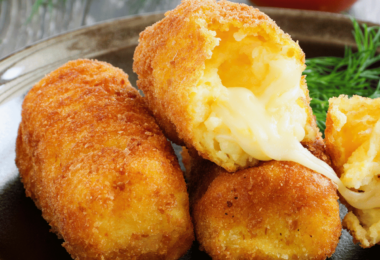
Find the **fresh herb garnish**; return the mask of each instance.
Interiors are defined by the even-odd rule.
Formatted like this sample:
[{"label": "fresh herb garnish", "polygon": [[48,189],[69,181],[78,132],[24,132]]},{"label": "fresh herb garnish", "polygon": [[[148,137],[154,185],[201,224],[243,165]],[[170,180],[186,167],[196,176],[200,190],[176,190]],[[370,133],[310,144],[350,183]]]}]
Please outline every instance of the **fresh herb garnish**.
[{"label": "fresh herb garnish", "polygon": [[318,126],[323,134],[325,127],[326,115],[329,104],[328,102],[329,98],[345,94],[349,96],[358,95],[365,97],[375,98],[380,97],[380,67],[374,67],[374,64],[380,60],[380,55],[376,52],[380,46],[380,26],[369,27],[365,24],[361,25],[354,19],[352,19],[354,29],[353,33],[357,45],[358,51],[354,53],[351,48],[346,46],[344,57],[319,57],[306,60],[307,67],[304,73],[312,100],[311,106],[316,117]]}]

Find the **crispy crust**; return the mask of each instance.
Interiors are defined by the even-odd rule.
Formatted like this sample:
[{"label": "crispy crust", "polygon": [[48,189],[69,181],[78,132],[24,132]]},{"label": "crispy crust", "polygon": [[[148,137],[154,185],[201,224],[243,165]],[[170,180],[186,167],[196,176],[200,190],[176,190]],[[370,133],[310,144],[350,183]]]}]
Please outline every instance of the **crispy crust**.
[{"label": "crispy crust", "polygon": [[[220,170],[211,162],[207,163],[206,164],[207,160],[205,160],[195,152],[190,150],[183,146],[181,154],[183,163],[185,167],[185,174],[187,179],[189,183],[189,191],[191,200],[194,201],[199,200],[203,196],[210,184],[215,178]],[[327,153],[325,144],[320,133],[314,142],[306,142],[302,145],[311,152],[315,156],[326,163],[330,166],[332,166],[330,157]],[[262,161],[260,165],[263,163]]]},{"label": "crispy crust", "polygon": [[[380,100],[375,100],[368,98],[366,98],[355,95],[351,98],[346,95],[339,95],[341,96],[329,99],[329,108],[326,117],[326,125],[325,136],[326,150],[331,159],[331,164],[338,177],[341,177],[344,172],[343,166],[348,160],[352,153],[361,143],[363,138],[366,138],[366,135],[348,135],[348,139],[343,137],[344,133],[342,135],[341,129],[337,129],[342,127],[336,124],[342,120],[338,118],[340,108],[345,113],[352,113],[354,116],[357,112],[362,111],[371,106],[375,106],[372,110],[376,109],[376,105],[380,107]],[[356,211],[339,193],[340,201],[349,209],[347,210],[352,211],[357,215]],[[344,147],[347,142],[354,142],[357,144],[352,147],[354,148],[347,151]],[[344,132],[351,131],[353,129],[343,129]],[[360,122],[356,123],[365,125]]]},{"label": "crispy crust", "polygon": [[[343,98],[344,99],[348,99],[348,96],[341,94],[339,98],[334,97],[329,100],[329,108],[326,117],[325,141],[326,145],[326,153],[330,156],[331,160],[331,165],[334,170],[339,178],[340,178],[343,173],[344,158],[342,150],[342,144],[336,145],[338,140],[336,140],[338,136],[339,132],[335,131],[333,120],[333,116],[334,112],[333,111],[335,104],[335,102],[339,103],[339,99]],[[341,204],[342,203],[347,207],[349,211],[355,210],[345,199],[340,193],[338,193]]]},{"label": "crispy crust", "polygon": [[328,164],[330,166],[332,166],[331,158],[327,152],[326,146],[324,141],[320,132],[318,130],[318,133],[314,141],[310,141],[302,142],[302,145],[307,149],[316,157]]},{"label": "crispy crust", "polygon": [[[344,166],[348,161],[353,153],[360,146],[368,139],[374,126],[379,119],[378,112],[380,105],[380,99],[374,99],[362,97],[355,95],[350,98],[346,95],[341,95],[338,97],[334,97],[329,100],[329,107],[326,118],[326,129],[325,133],[326,149],[331,158],[332,166],[340,178],[344,172]],[[343,221],[343,226],[349,231],[353,238],[353,243],[359,243],[362,248],[371,248],[375,243],[372,236],[377,237],[377,227],[373,226],[367,226],[363,220],[367,214],[371,216],[370,210],[361,210],[353,207],[339,193],[340,201],[347,207],[348,212]]]},{"label": "crispy crust", "polygon": [[[205,0],[186,0],[174,10],[166,13],[166,17],[161,21],[147,28],[140,35],[139,44],[135,50],[133,70],[139,75],[138,87],[144,91],[149,109],[153,112],[159,124],[168,138],[180,145],[185,145],[190,149],[196,149],[201,156],[214,162],[230,171],[236,171],[238,166],[230,167],[226,166],[202,146],[195,138],[193,120],[193,116],[189,111],[191,100],[189,94],[203,74],[206,59],[211,57],[212,50],[216,45],[215,38],[206,30],[210,25],[222,27],[233,25],[237,28],[244,28],[248,31],[256,27],[274,37],[274,41],[295,47],[297,60],[304,65],[305,55],[297,44],[274,23],[269,17],[258,10],[243,4],[238,4],[225,1]],[[307,108],[308,118],[305,141],[314,141],[318,131],[309,103],[309,98],[306,84],[303,77],[301,84],[307,98],[301,101]]]},{"label": "crispy crust", "polygon": [[[377,117],[367,118],[366,117],[375,115],[380,105],[380,99],[374,99],[362,97],[355,95],[349,99],[347,95],[341,95],[338,97],[334,97],[329,100],[329,107],[326,118],[326,129],[325,133],[326,149],[332,160],[334,169],[337,173],[339,177],[344,173],[343,166],[348,160],[352,153],[361,145],[371,132],[362,132],[364,130],[359,127],[360,126],[365,129],[372,127],[378,119]],[[357,120],[350,126],[354,129],[348,129],[342,125],[343,120],[338,116],[346,113],[348,120]],[[361,132],[360,134],[352,135],[354,130]],[[362,121],[357,117],[362,116]],[[347,149],[348,144],[350,144],[350,149]]]},{"label": "crispy crust", "polygon": [[[339,178],[340,178],[343,173],[344,157],[342,149],[342,144],[337,145],[338,138],[337,134],[340,134],[335,129],[333,121],[333,117],[334,111],[333,113],[334,106],[338,105],[340,99],[342,98],[347,100],[349,96],[343,95],[338,98],[334,97],[329,100],[329,108],[326,117],[326,128],[325,133],[326,153],[330,156],[331,160],[331,165],[334,170]],[[355,210],[345,199],[340,193],[338,193],[340,201],[347,207],[349,211]],[[333,103],[337,102],[337,104]]]},{"label": "crispy crust", "polygon": [[[334,97],[329,100],[329,108],[326,117],[326,126],[325,135],[326,149],[332,160],[332,165],[334,169],[338,176],[340,178],[343,172],[343,164],[345,163],[341,149],[341,145],[335,146],[336,140],[336,135],[338,134],[335,130],[333,120],[333,110],[335,105],[334,103],[339,101],[339,99]],[[338,98],[348,98],[347,96],[343,95],[342,95]]]},{"label": "crispy crust", "polygon": [[189,205],[186,187],[178,162],[170,145],[148,111],[139,93],[131,86],[125,73],[107,63],[87,60],[76,60],[68,63],[48,75],[33,87],[24,100],[22,114],[22,121],[19,128],[16,147],[16,161],[27,195],[32,198],[54,231],[65,239],[63,245],[74,259],[177,259],[189,249],[193,240],[193,229],[189,213]]},{"label": "crispy crust", "polygon": [[325,259],[333,254],[338,243],[341,232],[341,226],[335,186],[328,180],[320,175],[296,163],[273,161],[262,163],[258,166],[236,172],[232,174],[210,162],[204,160],[195,165],[196,172],[191,171],[198,176],[198,186],[193,186],[191,197],[191,206],[197,238],[200,242],[202,248],[215,259]]},{"label": "crispy crust", "polygon": [[[190,204],[197,238],[202,248],[215,259],[282,259],[286,257],[290,259],[325,259],[333,254],[338,243],[341,232],[341,226],[335,185],[328,179],[296,163],[275,161],[261,162],[258,166],[239,171],[232,174],[219,167],[213,163],[191,154],[184,147],[183,158],[190,181]],[[324,141],[320,137],[316,142],[305,145],[314,155],[330,164],[330,158],[325,152]],[[234,239],[230,239],[226,236],[229,232]]]}]

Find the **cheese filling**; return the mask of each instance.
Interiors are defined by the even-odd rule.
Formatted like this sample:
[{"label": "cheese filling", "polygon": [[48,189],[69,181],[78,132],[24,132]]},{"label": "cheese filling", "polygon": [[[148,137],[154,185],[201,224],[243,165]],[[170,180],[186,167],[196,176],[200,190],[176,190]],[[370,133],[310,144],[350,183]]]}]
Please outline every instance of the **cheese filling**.
[{"label": "cheese filling", "polygon": [[193,94],[195,107],[194,111],[200,115],[197,128],[200,143],[210,151],[216,151],[216,156],[222,161],[243,167],[255,165],[258,160],[281,160],[284,156],[286,150],[291,150],[305,138],[305,127],[307,119],[307,112],[305,104],[301,99],[305,98],[304,92],[300,85],[303,68],[302,64],[294,58],[295,51],[291,48],[278,45],[257,37],[249,36],[236,32],[219,32],[218,36],[222,39],[214,50],[211,59],[207,60],[203,76]]},{"label": "cheese filling", "polygon": [[371,208],[380,205],[380,190],[376,193],[374,189],[369,189],[364,193],[355,192],[346,188],[330,166],[313,155],[299,143],[305,138],[305,128],[307,120],[307,110],[302,101],[305,95],[300,85],[303,67],[294,56],[295,51],[285,46],[273,43],[261,37],[246,35],[240,32],[226,32],[217,32],[219,44],[213,51],[211,58],[206,61],[204,74],[192,94],[195,105],[194,111],[199,114],[196,131],[199,136],[200,144],[212,151],[216,151],[216,155],[221,161],[242,166],[253,165],[259,160],[293,161],[311,169],[325,176],[333,181],[344,198],[353,206],[360,209]]}]

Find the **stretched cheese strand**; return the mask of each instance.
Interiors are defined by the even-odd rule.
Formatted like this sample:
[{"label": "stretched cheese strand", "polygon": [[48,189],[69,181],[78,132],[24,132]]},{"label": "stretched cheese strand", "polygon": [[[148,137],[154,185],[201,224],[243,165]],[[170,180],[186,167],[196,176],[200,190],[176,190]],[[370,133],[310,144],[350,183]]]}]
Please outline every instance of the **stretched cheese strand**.
[{"label": "stretched cheese strand", "polygon": [[361,193],[352,191],[346,188],[330,166],[310,153],[307,149],[302,146],[300,142],[304,139],[305,133],[303,128],[306,118],[304,110],[297,104],[296,100],[303,95],[299,85],[301,75],[301,71],[293,61],[289,59],[272,61],[272,66],[285,68],[272,83],[268,86],[263,94],[259,96],[255,96],[249,89],[239,87],[225,88],[228,94],[220,98],[212,105],[212,109],[216,114],[227,126],[231,131],[231,136],[219,135],[218,138],[225,138],[238,143],[245,152],[254,158],[265,161],[273,159],[280,161],[293,161],[305,166],[325,176],[333,181],[338,187],[339,191],[349,204],[359,209],[367,209],[380,206],[380,189],[374,189],[374,187],[369,187],[368,191]]}]

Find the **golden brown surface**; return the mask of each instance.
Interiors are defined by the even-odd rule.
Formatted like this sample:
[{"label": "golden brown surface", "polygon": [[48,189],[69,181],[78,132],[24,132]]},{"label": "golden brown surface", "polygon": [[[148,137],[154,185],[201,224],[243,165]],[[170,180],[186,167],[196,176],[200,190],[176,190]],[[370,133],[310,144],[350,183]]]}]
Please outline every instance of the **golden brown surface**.
[{"label": "golden brown surface", "polygon": [[[211,105],[216,94],[219,90],[214,86],[204,89],[198,88],[202,78],[214,64],[210,64],[212,55],[216,59],[225,55],[230,55],[226,62],[219,67],[219,71],[228,70],[220,74],[221,79],[225,85],[238,86],[244,82],[237,79],[244,79],[254,85],[254,75],[248,81],[245,75],[235,76],[245,70],[249,58],[235,50],[243,50],[245,46],[255,46],[256,41],[260,41],[275,52],[288,50],[286,55],[294,59],[303,69],[304,65],[304,54],[298,45],[276,25],[274,21],[257,9],[245,5],[223,1],[217,2],[213,0],[186,0],[174,10],[166,13],[166,17],[161,21],[147,28],[140,35],[139,44],[135,52],[133,69],[139,76],[138,85],[144,92],[149,108],[153,113],[167,137],[178,144],[184,144],[190,149],[196,149],[201,156],[216,163],[231,172],[257,164],[257,160],[251,158],[237,147],[229,147],[233,144],[216,144],[215,136],[205,134],[205,121],[211,112]],[[309,97],[307,87],[303,77],[299,85],[305,96],[297,101],[299,106],[305,110],[307,121],[304,128],[306,135],[303,141],[313,141],[319,133],[309,103]],[[236,40],[239,35],[234,33],[247,34],[248,36],[242,40]],[[242,43],[242,47],[229,48],[229,46],[237,46],[237,41]],[[226,53],[225,48],[231,50]],[[233,45],[228,45],[229,40]]]},{"label": "golden brown surface", "polygon": [[377,122],[380,118],[379,110],[380,106],[380,99],[373,99],[356,96],[349,98],[342,94],[339,98],[331,98],[326,120],[325,142],[328,153],[331,157],[335,170],[340,178],[344,171],[344,164],[347,163],[352,154],[364,143],[368,140],[373,132],[372,130]]},{"label": "golden brown surface", "polygon": [[[356,96],[349,98],[346,96],[342,95],[337,98],[331,98],[326,122],[326,133],[325,131],[327,149],[331,157],[333,166],[345,186],[354,190],[361,190],[366,192],[370,189],[380,189],[380,182],[378,175],[380,168],[380,99],[373,99]],[[362,210],[353,208],[342,197],[341,200],[347,207],[349,212],[345,217],[343,223],[344,227],[348,229],[353,237],[355,243],[359,242],[361,247],[368,248],[380,242],[380,208]]]},{"label": "golden brown surface", "polygon": [[126,74],[106,63],[86,60],[76,60],[68,63],[45,77],[30,90],[24,101],[16,148],[16,163],[26,190],[26,195],[32,198],[54,231],[66,241],[62,244],[74,259],[177,259],[189,249],[193,240],[193,229],[189,213],[188,196],[185,183],[177,160],[170,145],[146,108],[140,95],[130,84]]},{"label": "golden brown surface", "polygon": [[333,254],[338,243],[341,232],[338,199],[335,186],[326,178],[296,163],[272,161],[262,163],[258,166],[239,171],[231,174],[211,162],[198,158],[188,158],[188,154],[184,154],[186,160],[192,162],[190,191],[192,215],[196,232],[196,236],[203,249],[215,259],[324,259]]}]

